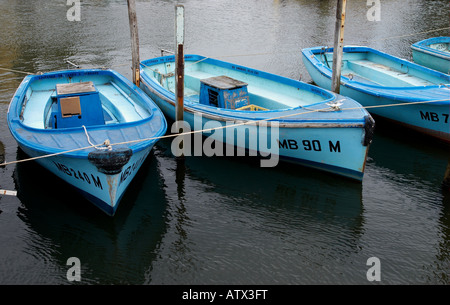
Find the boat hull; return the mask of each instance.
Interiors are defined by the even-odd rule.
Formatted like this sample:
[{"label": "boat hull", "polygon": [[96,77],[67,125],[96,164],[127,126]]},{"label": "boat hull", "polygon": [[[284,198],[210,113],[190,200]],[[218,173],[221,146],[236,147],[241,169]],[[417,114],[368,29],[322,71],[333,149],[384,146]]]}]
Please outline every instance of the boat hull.
[{"label": "boat hull", "polygon": [[[185,102],[183,120],[188,129],[183,129],[184,132],[206,130],[212,128],[217,128],[214,132],[207,131],[202,133],[205,140],[202,148],[204,153],[208,147],[204,143],[211,143],[208,139],[234,147],[238,150],[247,152],[247,155],[261,155],[266,157],[267,163],[274,159],[293,163],[331,173],[360,181],[362,180],[374,121],[367,112],[366,121],[350,122],[310,120],[273,120],[264,120],[258,123],[244,119],[241,114],[234,117],[229,113],[223,115],[219,112],[203,111],[201,106]],[[148,77],[141,68],[141,89],[151,97],[167,117],[175,122],[175,104],[173,95],[163,90]],[[276,117],[290,112],[281,111],[272,115]],[[351,103],[346,107],[358,107],[358,103]],[[266,144],[266,138],[270,145],[261,145],[261,140]],[[231,125],[244,123],[245,124],[231,127]],[[198,141],[197,146],[201,145]],[[370,124],[371,128],[367,128]],[[255,139],[253,143],[251,139]]]},{"label": "boat hull", "polygon": [[[364,84],[345,76],[341,76],[340,94],[347,96],[361,103],[369,112],[373,114],[432,137],[450,144],[450,102],[447,100],[450,95],[450,91],[449,87],[445,85],[413,87],[404,88],[398,87],[387,88]],[[323,88],[330,88],[332,75],[331,69],[327,68],[316,59],[317,55],[312,57],[313,53],[306,48],[303,52],[303,62],[308,72],[314,83]],[[315,48],[312,50],[317,50],[320,48]]]},{"label": "boat hull", "polygon": [[[126,190],[150,152],[154,144],[150,144],[144,149],[133,154],[130,158],[127,163],[123,165],[118,173],[114,174],[107,174],[100,172],[96,166],[86,158],[81,158],[67,157],[63,154],[55,157],[47,157],[36,159],[36,162],[59,178],[66,182],[84,196],[88,200],[108,215],[111,216],[115,215],[120,202]],[[41,152],[36,151],[29,147],[23,145],[19,145],[22,150],[29,156],[33,158],[43,156]]]},{"label": "boat hull", "polygon": [[445,73],[450,73],[450,52],[448,51],[439,50],[435,48],[430,47],[430,45],[438,44],[442,44],[446,45],[450,44],[450,37],[435,37],[415,43],[411,46],[412,54],[414,62],[423,66]]}]

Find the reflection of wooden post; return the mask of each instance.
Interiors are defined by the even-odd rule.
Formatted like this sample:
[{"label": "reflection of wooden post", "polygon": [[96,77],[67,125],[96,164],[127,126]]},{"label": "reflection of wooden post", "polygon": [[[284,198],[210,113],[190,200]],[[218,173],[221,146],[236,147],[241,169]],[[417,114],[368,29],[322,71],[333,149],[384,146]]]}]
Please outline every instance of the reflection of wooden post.
[{"label": "reflection of wooden post", "polygon": [[[179,133],[180,126],[183,122],[184,116],[184,45],[184,5],[176,5],[175,8],[176,13],[175,20],[175,95],[176,99],[175,104],[175,123]],[[180,141],[180,148],[182,152],[184,148],[184,141]],[[180,157],[184,156],[181,152],[181,154]]]},{"label": "reflection of wooden post", "polygon": [[4,163],[5,161],[5,152],[4,145],[0,140],[0,164]]},{"label": "reflection of wooden post", "polygon": [[340,93],[340,82],[342,59],[343,50],[344,32],[345,14],[346,0],[337,0],[337,7],[336,18],[334,43],[332,75],[332,82],[331,91],[336,93]]},{"label": "reflection of wooden post", "polygon": [[442,184],[443,188],[450,191],[450,160],[449,158],[446,170]]},{"label": "reflection of wooden post", "polygon": [[140,70],[139,47],[138,28],[136,10],[135,0],[127,0],[128,5],[129,21],[131,38],[132,58],[132,73],[133,83],[139,87],[140,83]]},{"label": "reflection of wooden post", "polygon": [[185,198],[185,182],[186,170],[185,159],[183,158],[176,158],[175,180],[176,183],[178,199],[180,200],[180,204],[183,205],[183,202]]}]

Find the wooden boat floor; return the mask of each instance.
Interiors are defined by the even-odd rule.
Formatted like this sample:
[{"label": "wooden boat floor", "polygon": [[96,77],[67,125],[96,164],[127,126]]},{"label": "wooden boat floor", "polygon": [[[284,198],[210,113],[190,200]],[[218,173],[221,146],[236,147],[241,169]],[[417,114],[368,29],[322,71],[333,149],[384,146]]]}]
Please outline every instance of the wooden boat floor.
[{"label": "wooden boat floor", "polygon": [[435,84],[425,79],[414,76],[409,73],[408,68],[405,68],[406,72],[401,71],[385,65],[366,60],[351,60],[346,63],[346,67],[342,70],[342,75],[363,83],[393,87],[397,87],[406,86],[410,87],[415,86],[426,86],[435,85]]}]

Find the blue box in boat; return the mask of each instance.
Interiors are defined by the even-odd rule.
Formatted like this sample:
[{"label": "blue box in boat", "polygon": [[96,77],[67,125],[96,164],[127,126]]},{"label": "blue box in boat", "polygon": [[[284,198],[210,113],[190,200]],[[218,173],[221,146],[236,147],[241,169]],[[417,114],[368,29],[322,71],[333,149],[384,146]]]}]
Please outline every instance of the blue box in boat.
[{"label": "blue box in boat", "polygon": [[80,83],[72,83],[58,84],[56,85],[57,103],[52,106],[52,116],[51,118],[52,128],[65,128],[85,126],[100,125],[105,124],[102,107],[98,90],[94,86],[93,82],[82,82]]},{"label": "blue box in boat", "polygon": [[201,80],[200,95],[200,103],[203,104],[222,108],[233,109],[237,109],[249,105],[249,99],[247,87],[247,83],[225,76],[218,76]]}]

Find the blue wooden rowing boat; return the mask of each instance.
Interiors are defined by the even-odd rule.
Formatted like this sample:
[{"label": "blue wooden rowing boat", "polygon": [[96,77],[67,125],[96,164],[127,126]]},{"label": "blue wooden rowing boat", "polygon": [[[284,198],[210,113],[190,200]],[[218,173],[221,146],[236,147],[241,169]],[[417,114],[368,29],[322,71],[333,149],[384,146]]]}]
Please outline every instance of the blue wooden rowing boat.
[{"label": "blue wooden rowing boat", "polygon": [[[7,117],[9,129],[23,151],[45,168],[77,189],[89,200],[110,216],[114,215],[122,196],[156,142],[156,138],[165,134],[167,127],[166,121],[161,111],[140,89],[115,71],[109,70],[86,69],[51,72],[40,75],[30,75],[24,78],[13,97],[9,106]],[[51,192],[53,186],[49,185],[43,192]]]},{"label": "blue wooden rowing boat", "polygon": [[[347,96],[356,100],[366,107],[371,113],[444,141],[450,143],[450,86],[450,75],[439,72],[368,47],[344,47],[342,64],[340,94]],[[319,47],[302,49],[304,64],[315,84],[323,88],[331,88],[333,48]]]},{"label": "blue wooden rowing boat", "polygon": [[423,40],[415,43],[411,46],[413,59],[415,63],[437,70],[444,73],[450,73],[450,37],[443,36],[441,37],[435,37]]},{"label": "blue wooden rowing boat", "polygon": [[[366,158],[373,134],[374,122],[370,114],[355,101],[306,83],[238,65],[197,55],[186,55],[184,73],[184,121],[190,130],[197,131],[212,128],[225,128],[202,132],[206,138],[203,148],[209,140],[251,155],[253,152],[264,157],[270,157],[267,164],[261,166],[275,166],[276,162],[268,163],[280,159],[359,180],[363,178]],[[141,87],[158,105],[168,118],[175,120],[175,103],[174,56],[167,56],[142,61],[141,66]],[[214,155],[205,151],[204,155]],[[232,125],[239,122],[244,125]]]}]

